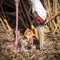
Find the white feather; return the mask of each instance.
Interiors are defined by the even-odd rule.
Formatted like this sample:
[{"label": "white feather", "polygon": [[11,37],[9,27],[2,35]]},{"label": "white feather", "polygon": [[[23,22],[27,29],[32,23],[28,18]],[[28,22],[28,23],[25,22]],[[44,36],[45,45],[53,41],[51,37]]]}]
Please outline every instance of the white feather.
[{"label": "white feather", "polygon": [[32,4],[32,12],[34,13],[35,10],[39,16],[44,20],[46,19],[46,11],[42,4],[40,0],[31,0]]}]

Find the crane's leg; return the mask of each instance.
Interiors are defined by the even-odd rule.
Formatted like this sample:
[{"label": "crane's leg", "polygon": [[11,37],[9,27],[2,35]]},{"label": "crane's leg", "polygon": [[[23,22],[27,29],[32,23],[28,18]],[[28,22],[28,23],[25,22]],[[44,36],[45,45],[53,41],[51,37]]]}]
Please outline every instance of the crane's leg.
[{"label": "crane's leg", "polygon": [[18,42],[18,8],[19,0],[17,0],[15,1],[16,9],[16,37],[15,44],[17,48]]},{"label": "crane's leg", "polygon": [[17,49],[18,45],[18,10],[19,0],[15,0],[16,12],[16,39],[14,44],[8,46],[8,47],[13,49]]}]

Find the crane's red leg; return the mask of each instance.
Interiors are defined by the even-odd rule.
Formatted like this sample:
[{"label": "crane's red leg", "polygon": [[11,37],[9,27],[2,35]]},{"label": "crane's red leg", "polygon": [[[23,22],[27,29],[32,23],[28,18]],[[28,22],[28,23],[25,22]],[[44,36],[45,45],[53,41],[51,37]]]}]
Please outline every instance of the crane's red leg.
[{"label": "crane's red leg", "polygon": [[17,49],[18,45],[18,10],[19,0],[15,0],[16,12],[16,39],[14,44],[8,46],[8,47],[13,49]]}]

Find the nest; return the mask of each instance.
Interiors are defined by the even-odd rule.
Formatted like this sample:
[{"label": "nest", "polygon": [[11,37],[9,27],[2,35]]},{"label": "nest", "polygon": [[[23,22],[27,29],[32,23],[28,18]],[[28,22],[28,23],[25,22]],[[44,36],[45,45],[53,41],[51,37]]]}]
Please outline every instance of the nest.
[{"label": "nest", "polygon": [[[6,49],[8,48],[6,47],[14,42],[15,34],[15,6],[14,1],[10,0],[9,1],[7,0],[1,0],[0,3],[0,60],[55,60],[59,59],[60,60],[60,56],[59,58],[60,54],[60,7],[59,9],[60,2],[59,4],[60,0],[44,0],[43,2],[45,9],[46,7],[47,13],[47,18],[45,22],[45,25],[44,30],[45,28],[44,32],[45,40],[47,40],[47,42],[51,40],[52,40],[54,41],[54,45],[49,48],[41,50],[35,50],[37,49],[30,50],[26,52],[23,51],[23,52],[19,50],[18,52],[14,51],[10,49]],[[33,19],[32,11],[31,2],[28,0],[29,1],[25,0],[20,0],[19,7],[19,40],[22,35],[24,36],[24,33],[27,28],[31,29],[31,31],[34,30],[32,31],[36,30],[36,29]],[[9,8],[9,9],[7,8],[8,6]],[[32,26],[33,24],[33,28]],[[48,33],[47,31],[48,29]]]}]

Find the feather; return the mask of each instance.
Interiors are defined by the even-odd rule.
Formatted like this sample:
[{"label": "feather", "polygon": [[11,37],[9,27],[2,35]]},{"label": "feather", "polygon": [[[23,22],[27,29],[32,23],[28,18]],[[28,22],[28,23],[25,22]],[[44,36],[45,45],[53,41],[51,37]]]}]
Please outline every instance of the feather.
[{"label": "feather", "polygon": [[32,11],[34,14],[35,10],[39,16],[44,20],[46,19],[46,11],[42,4],[40,0],[30,0],[32,3]]}]

